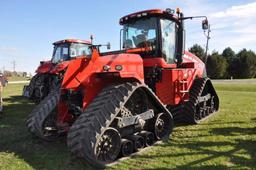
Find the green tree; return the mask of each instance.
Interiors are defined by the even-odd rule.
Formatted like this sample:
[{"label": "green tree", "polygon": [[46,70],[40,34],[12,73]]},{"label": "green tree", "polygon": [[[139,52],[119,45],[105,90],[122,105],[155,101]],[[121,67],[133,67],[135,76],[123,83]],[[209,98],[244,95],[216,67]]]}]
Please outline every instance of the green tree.
[{"label": "green tree", "polygon": [[[227,63],[227,68],[225,78],[229,78],[233,75],[230,73],[234,70],[231,70],[234,68],[231,68],[231,64],[233,61],[234,60],[235,60],[236,55],[234,51],[229,47],[228,47],[224,49],[222,53],[222,56],[226,59]],[[236,63],[235,61],[234,63]]]},{"label": "green tree", "polygon": [[206,67],[207,69],[207,73],[210,78],[214,79],[225,78],[227,66],[227,62],[225,58],[224,58],[217,52],[213,52],[212,54],[208,56]]},{"label": "green tree", "polygon": [[224,49],[222,53],[222,55],[227,61],[228,62],[229,62],[236,57],[236,55],[234,51],[229,47],[228,47]]},{"label": "green tree", "polygon": [[195,55],[201,59],[203,61],[205,61],[205,52],[204,48],[197,44],[194,44],[190,49],[189,47],[189,52],[193,53]]},{"label": "green tree", "polygon": [[238,70],[234,73],[236,73],[236,78],[254,78],[256,75],[256,55],[253,51],[244,49],[237,53],[237,58],[235,63],[236,68],[232,68]]},{"label": "green tree", "polygon": [[241,70],[238,69],[239,65],[239,59],[236,57],[230,61],[229,64],[228,73],[229,71],[229,76],[232,76],[234,78],[238,78],[239,76],[239,71]]}]

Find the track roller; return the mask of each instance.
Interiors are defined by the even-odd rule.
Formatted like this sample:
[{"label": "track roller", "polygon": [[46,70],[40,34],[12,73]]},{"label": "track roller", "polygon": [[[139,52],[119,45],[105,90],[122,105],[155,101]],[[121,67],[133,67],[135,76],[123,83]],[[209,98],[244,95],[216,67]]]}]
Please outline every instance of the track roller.
[{"label": "track roller", "polygon": [[142,136],[138,135],[133,135],[129,136],[126,138],[132,141],[133,141],[134,147],[134,151],[137,151],[143,148],[144,148],[145,144],[144,138]]},{"label": "track roller", "polygon": [[134,146],[132,141],[127,139],[122,139],[121,142],[121,152],[120,150],[121,155],[125,157],[126,156],[128,156],[133,153],[134,149]]},{"label": "track roller", "polygon": [[145,142],[145,146],[149,146],[153,145],[155,140],[154,135],[152,132],[144,131],[142,131],[138,134],[143,137]]}]

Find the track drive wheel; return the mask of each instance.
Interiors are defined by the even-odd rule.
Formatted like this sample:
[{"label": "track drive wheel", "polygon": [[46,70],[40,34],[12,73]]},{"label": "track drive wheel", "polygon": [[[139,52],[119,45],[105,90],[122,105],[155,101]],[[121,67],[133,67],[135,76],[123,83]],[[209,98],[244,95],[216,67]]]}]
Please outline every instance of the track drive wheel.
[{"label": "track drive wheel", "polygon": [[99,138],[96,143],[95,149],[96,157],[99,161],[102,161],[107,163],[112,162],[118,157],[121,147],[121,138],[119,133],[116,129],[112,128],[106,128],[103,133]]}]

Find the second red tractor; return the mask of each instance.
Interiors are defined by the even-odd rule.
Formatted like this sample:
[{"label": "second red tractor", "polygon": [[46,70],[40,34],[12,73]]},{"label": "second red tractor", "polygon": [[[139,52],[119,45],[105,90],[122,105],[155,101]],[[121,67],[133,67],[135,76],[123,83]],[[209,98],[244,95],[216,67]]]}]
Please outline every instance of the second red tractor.
[{"label": "second red tractor", "polygon": [[50,61],[41,61],[39,66],[36,71],[36,73],[32,78],[29,84],[29,85],[24,86],[23,95],[24,96],[30,99],[36,103],[38,103],[42,100],[48,95],[51,90],[60,88],[61,82],[66,68],[68,67],[69,61],[81,56],[90,55],[90,51],[89,47],[92,43],[89,41],[74,39],[64,39],[66,40],[61,40],[53,43],[54,47],[52,58]]}]

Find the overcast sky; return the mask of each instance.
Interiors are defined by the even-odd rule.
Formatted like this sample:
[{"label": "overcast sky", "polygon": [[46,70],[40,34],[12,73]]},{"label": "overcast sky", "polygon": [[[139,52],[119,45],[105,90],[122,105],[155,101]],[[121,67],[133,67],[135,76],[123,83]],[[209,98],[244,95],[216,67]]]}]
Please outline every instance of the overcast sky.
[{"label": "overcast sky", "polygon": [[[212,28],[210,44],[210,51],[215,50],[222,52],[224,48],[229,46],[237,52],[243,48],[247,48],[256,51],[256,1],[248,0],[185,0],[88,0],[19,0],[0,0],[0,70],[4,68],[12,71],[12,61],[16,60],[16,71],[25,71],[33,73],[41,60],[50,60],[52,53],[52,43],[58,40],[68,38],[89,39],[90,34],[95,35],[95,43],[103,43],[110,42],[113,50],[119,48],[119,35],[120,27],[118,23],[120,17],[130,13],[146,9],[159,8],[163,9],[180,7],[186,16],[201,15],[207,15]],[[206,39],[201,28],[201,19],[186,21],[186,46],[187,48],[197,43],[205,47]]]}]

